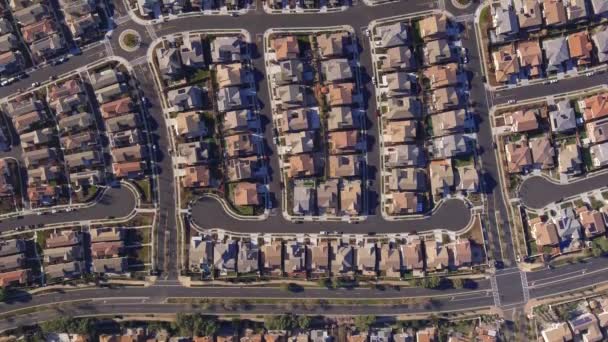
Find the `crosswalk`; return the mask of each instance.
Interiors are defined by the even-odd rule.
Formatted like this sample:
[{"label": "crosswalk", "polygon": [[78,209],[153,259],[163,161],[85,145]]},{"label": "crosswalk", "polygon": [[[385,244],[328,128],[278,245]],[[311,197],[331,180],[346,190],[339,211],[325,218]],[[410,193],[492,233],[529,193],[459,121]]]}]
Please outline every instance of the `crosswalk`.
[{"label": "crosswalk", "polygon": [[104,40],[104,46],[106,53],[107,57],[114,56],[114,52],[111,44],[109,40]]},{"label": "crosswalk", "polygon": [[146,30],[148,34],[151,38],[152,40],[156,40],[158,37],[154,29],[153,25],[145,25]]},{"label": "crosswalk", "polygon": [[130,63],[132,66],[136,66],[141,65],[147,63],[147,55],[143,55],[130,61]]},{"label": "crosswalk", "polygon": [[493,295],[494,303],[494,304],[496,307],[500,307],[502,305],[501,304],[498,287],[497,284],[497,280],[495,275],[492,275],[492,277],[490,279],[491,286]]}]

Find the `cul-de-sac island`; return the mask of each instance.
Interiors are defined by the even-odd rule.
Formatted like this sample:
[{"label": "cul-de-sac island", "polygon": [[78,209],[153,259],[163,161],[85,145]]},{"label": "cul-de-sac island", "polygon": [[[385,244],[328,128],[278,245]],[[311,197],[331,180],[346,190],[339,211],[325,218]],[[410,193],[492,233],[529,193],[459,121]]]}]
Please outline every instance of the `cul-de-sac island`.
[{"label": "cul-de-sac island", "polygon": [[608,0],[2,0],[0,8],[0,341],[104,342],[181,341],[205,342],[608,341]]}]

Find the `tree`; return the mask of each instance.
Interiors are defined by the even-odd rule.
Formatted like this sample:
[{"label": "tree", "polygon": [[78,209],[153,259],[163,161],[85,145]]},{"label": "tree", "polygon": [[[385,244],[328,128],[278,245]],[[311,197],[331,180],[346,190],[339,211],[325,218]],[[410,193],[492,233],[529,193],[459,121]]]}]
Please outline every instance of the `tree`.
[{"label": "tree", "polygon": [[308,327],[309,329],[311,323],[311,319],[309,316],[305,315],[298,317],[297,322],[298,328],[302,329],[303,330],[308,330]]},{"label": "tree", "polygon": [[371,326],[376,320],[376,316],[372,315],[365,315],[363,316],[356,316],[355,319],[354,323],[357,328],[362,332],[367,332]]},{"label": "tree", "polygon": [[464,283],[462,279],[460,278],[454,278],[456,279],[452,279],[452,286],[457,289],[462,289],[464,285]]},{"label": "tree", "polygon": [[435,276],[432,276],[427,279],[427,288],[435,288],[439,287],[441,281],[439,277]]},{"label": "tree", "polygon": [[4,288],[0,288],[0,302],[5,302],[5,301],[7,297],[7,292]]},{"label": "tree", "polygon": [[264,323],[267,330],[291,330],[295,328],[298,323],[294,316],[289,314],[282,314],[284,315],[265,316]]}]

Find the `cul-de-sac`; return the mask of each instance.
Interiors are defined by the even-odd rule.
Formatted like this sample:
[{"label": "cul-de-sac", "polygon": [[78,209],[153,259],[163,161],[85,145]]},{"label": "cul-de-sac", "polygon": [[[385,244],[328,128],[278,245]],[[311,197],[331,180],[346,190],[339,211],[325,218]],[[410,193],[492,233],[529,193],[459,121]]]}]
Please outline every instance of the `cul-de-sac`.
[{"label": "cul-de-sac", "polygon": [[66,342],[339,342],[608,341],[608,0],[0,0],[0,340]]}]

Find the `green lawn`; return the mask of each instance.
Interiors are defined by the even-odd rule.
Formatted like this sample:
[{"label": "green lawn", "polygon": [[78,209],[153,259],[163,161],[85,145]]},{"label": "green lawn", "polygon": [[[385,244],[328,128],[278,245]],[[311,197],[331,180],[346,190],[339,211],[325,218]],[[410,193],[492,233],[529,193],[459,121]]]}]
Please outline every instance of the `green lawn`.
[{"label": "green lawn", "polygon": [[145,178],[146,179],[137,180],[136,183],[140,191],[144,201],[146,202],[150,202],[151,200],[151,188],[150,184],[149,179]]}]

